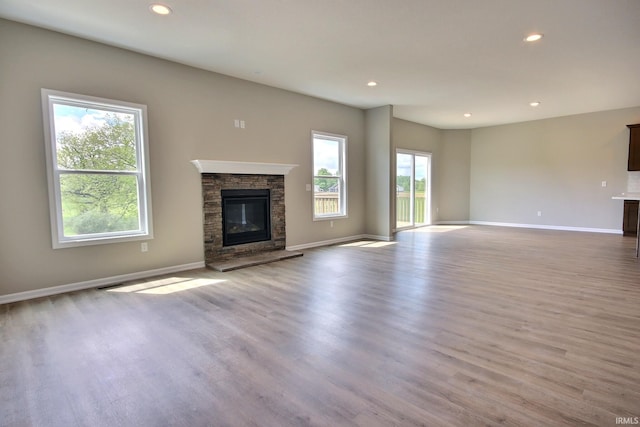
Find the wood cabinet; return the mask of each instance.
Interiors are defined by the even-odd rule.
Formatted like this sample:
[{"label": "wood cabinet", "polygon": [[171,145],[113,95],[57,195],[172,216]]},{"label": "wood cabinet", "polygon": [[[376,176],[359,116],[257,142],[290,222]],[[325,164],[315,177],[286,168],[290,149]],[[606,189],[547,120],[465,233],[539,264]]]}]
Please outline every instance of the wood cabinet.
[{"label": "wood cabinet", "polygon": [[640,124],[635,124],[626,126],[630,129],[629,151],[628,160],[628,171],[640,171]]},{"label": "wood cabinet", "polygon": [[637,225],[639,209],[639,205],[640,201],[634,200],[625,200],[624,203],[623,228],[623,235],[628,236],[636,236]]}]

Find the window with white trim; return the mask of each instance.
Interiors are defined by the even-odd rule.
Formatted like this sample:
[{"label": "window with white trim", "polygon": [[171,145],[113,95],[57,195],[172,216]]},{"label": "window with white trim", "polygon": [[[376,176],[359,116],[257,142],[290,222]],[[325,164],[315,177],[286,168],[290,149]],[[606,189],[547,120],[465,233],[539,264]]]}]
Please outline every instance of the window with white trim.
[{"label": "window with white trim", "polygon": [[42,97],[53,248],[58,248],[145,239],[152,238],[152,229],[146,115],[146,106],[126,102],[42,89]]},{"label": "window with white trim", "polygon": [[314,203],[313,208],[314,220],[331,219],[347,216],[346,189],[346,152],[347,136],[312,131],[313,147],[313,187]]}]

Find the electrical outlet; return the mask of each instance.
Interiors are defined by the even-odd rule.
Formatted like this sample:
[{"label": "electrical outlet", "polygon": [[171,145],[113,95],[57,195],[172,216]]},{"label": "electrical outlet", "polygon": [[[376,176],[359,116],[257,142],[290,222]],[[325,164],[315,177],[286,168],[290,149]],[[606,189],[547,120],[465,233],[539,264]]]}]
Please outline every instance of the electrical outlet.
[{"label": "electrical outlet", "polygon": [[241,127],[240,126],[240,121],[239,119],[235,119],[234,122],[234,126],[237,128]]},{"label": "electrical outlet", "polygon": [[311,191],[311,184],[306,184],[306,191]]},{"label": "electrical outlet", "polygon": [[607,181],[602,181],[601,184],[602,187],[607,187]]},{"label": "electrical outlet", "polygon": [[330,226],[332,229],[334,225],[333,221],[330,221]]},{"label": "electrical outlet", "polygon": [[141,252],[147,252],[148,250],[148,244],[147,242],[143,242],[142,244],[141,242],[141,248],[140,246]]},{"label": "electrical outlet", "polygon": [[542,216],[542,211],[537,211],[537,216],[540,217]]}]

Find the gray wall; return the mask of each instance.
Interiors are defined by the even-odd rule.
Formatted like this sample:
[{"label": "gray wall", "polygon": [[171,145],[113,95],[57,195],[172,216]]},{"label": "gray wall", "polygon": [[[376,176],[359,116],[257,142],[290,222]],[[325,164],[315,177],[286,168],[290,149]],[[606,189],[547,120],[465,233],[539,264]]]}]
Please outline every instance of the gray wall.
[{"label": "gray wall", "polygon": [[373,215],[366,215],[366,231],[370,235],[385,239],[390,239],[392,235],[391,195],[392,196],[390,178],[391,162],[392,106],[384,106],[367,110],[365,122],[366,132],[366,206],[367,212],[377,213]]},{"label": "gray wall", "polygon": [[[200,177],[190,159],[210,159],[300,164],[285,179],[287,234],[287,245],[293,246],[364,233],[365,211],[364,114],[362,110],[196,69],[124,50],[0,19],[0,183],[0,295],[203,261],[202,217]],[[148,105],[152,195],[155,238],[149,242],[149,252],[141,254],[139,242],[91,246],[52,250],[51,244],[40,91],[41,87],[144,104]],[[312,222],[312,192],[306,191],[305,184],[311,183],[311,130],[348,135],[348,218],[335,221],[332,229],[327,221]],[[246,120],[246,130],[234,128],[233,119]]]},{"label": "gray wall", "polygon": [[[622,216],[622,201],[611,201],[612,194],[626,191],[628,174],[626,170],[629,132],[625,124],[640,123],[640,107],[570,116],[515,124],[476,129],[472,131],[471,156],[471,173],[470,220],[478,221],[615,230],[621,230]],[[607,181],[607,188],[601,186],[601,181]],[[537,211],[541,211],[543,216],[537,216]]]},{"label": "gray wall", "polygon": [[433,208],[438,221],[447,222],[464,222],[469,220],[470,204],[470,179],[471,157],[471,138],[472,132],[468,130],[443,130],[439,155],[437,167],[439,172],[437,186],[438,192],[437,206]]}]

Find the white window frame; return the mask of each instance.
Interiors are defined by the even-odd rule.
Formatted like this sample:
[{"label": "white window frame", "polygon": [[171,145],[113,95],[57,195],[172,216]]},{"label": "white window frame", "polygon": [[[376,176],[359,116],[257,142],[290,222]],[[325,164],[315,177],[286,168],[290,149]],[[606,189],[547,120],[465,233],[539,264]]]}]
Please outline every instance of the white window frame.
[{"label": "white window frame", "polygon": [[[52,243],[53,249],[139,240],[148,240],[153,238],[153,230],[151,204],[151,192],[149,170],[149,162],[147,128],[147,109],[146,105],[52,90],[43,88],[41,91],[48,185]],[[54,108],[55,104],[69,105],[122,113],[132,114],[135,118],[137,169],[133,171],[91,171],[58,169]],[[61,174],[74,172],[102,174],[126,175],[135,176],[137,181],[138,199],[139,229],[135,230],[89,234],[74,236],[64,236],[60,179]]]},{"label": "white window frame", "polygon": [[[348,217],[347,202],[347,149],[348,137],[344,135],[335,134],[317,131],[312,131],[312,209],[314,221],[331,220]],[[315,178],[326,178],[328,177],[337,178],[339,185],[339,200],[340,212],[329,214],[316,214],[315,205]],[[338,141],[339,145],[338,174],[329,176],[321,176],[315,175],[315,138],[321,139]]]},{"label": "white window frame", "polygon": [[[396,171],[394,174],[394,181],[397,189],[397,158],[398,154],[407,154],[412,156],[411,166],[410,195],[411,193],[410,208],[411,225],[402,227],[397,227],[397,207],[394,211],[395,224],[394,229],[397,230],[404,230],[417,228],[432,225],[431,207],[432,179],[432,152],[427,152],[397,148],[394,160],[394,164]],[[426,158],[428,159],[428,168],[426,176],[425,201],[425,222],[418,225],[415,224],[415,162],[416,156]]]}]

